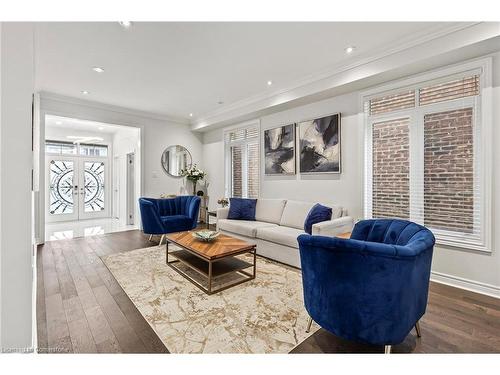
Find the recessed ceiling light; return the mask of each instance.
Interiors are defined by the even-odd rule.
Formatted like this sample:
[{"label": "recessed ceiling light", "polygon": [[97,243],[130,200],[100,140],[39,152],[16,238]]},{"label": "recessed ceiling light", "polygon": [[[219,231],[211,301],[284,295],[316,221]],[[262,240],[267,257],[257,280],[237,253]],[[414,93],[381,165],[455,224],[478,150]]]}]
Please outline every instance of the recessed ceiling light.
[{"label": "recessed ceiling light", "polygon": [[270,86],[274,83],[270,80],[268,80],[267,83],[268,86]]},{"label": "recessed ceiling light", "polygon": [[62,125],[62,121],[56,121],[55,124],[58,125]]},{"label": "recessed ceiling light", "polygon": [[102,131],[103,129],[104,131],[104,127],[101,126],[97,128]]},{"label": "recessed ceiling light", "polygon": [[221,105],[225,103],[223,101],[219,101],[218,100],[217,104]]},{"label": "recessed ceiling light", "polygon": [[101,67],[93,67],[92,70],[98,73],[103,73],[104,71],[105,70]]},{"label": "recessed ceiling light", "polygon": [[345,48],[345,52],[348,54],[352,53],[356,48],[355,46],[349,46]]},{"label": "recessed ceiling light", "polygon": [[193,113],[189,113],[189,117],[193,117]]},{"label": "recessed ceiling light", "polygon": [[80,92],[84,95],[88,95],[89,93],[89,91],[85,90],[84,90]]},{"label": "recessed ceiling light", "polygon": [[132,22],[130,21],[120,21],[119,24],[126,29],[130,28],[132,24]]}]

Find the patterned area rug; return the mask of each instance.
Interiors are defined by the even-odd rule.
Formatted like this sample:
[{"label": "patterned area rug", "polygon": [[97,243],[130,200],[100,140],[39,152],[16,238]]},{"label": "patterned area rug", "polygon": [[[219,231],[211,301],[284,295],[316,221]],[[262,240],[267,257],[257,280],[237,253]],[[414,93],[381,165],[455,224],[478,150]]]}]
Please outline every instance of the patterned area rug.
[{"label": "patterned area rug", "polygon": [[209,296],[165,264],[165,250],[158,246],[115,254],[102,258],[118,282],[166,346],[171,353],[287,353],[318,329],[314,322],[310,333],[305,333],[308,317],[303,304],[301,275],[300,271],[262,258],[257,258],[257,274],[256,279]]}]

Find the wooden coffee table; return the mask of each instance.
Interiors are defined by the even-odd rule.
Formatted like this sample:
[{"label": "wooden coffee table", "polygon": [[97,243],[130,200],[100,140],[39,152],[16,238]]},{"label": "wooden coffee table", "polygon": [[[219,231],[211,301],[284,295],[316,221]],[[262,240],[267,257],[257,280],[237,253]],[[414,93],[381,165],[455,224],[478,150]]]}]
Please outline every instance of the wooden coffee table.
[{"label": "wooden coffee table", "polygon": [[336,237],[344,239],[350,239],[351,235],[351,232],[347,232],[334,236]]},{"label": "wooden coffee table", "polygon": [[[192,236],[191,231],[166,234],[166,264],[208,294],[213,294],[255,278],[256,272],[256,245],[225,234],[221,234],[212,242],[203,242],[196,239]],[[214,289],[213,284],[216,280],[223,276],[227,276],[230,274],[237,274],[239,277],[234,281],[226,283],[219,287]],[[180,264],[187,266],[189,270],[194,271],[200,276],[204,282],[197,280],[191,276],[184,270],[177,266]],[[253,262],[250,263],[236,256],[248,253],[253,254]],[[182,250],[173,250],[169,249],[169,243],[177,245]],[[246,268],[254,267],[252,273],[247,272]],[[172,256],[175,260],[170,260]]]}]

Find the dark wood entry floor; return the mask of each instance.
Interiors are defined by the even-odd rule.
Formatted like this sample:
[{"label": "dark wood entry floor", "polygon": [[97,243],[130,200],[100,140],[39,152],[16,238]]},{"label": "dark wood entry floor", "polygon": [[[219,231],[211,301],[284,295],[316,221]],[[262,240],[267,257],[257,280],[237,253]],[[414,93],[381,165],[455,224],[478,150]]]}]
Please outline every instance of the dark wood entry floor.
[{"label": "dark wood entry floor", "polygon": [[167,349],[116,281],[99,257],[114,253],[147,247],[153,245],[141,231],[135,230],[89,237],[47,242],[38,248],[37,261],[37,277],[38,281],[37,300],[37,327],[39,352],[90,353],[168,353]]},{"label": "dark wood entry floor", "polygon": [[[38,248],[37,327],[39,352],[126,353],[169,353],[166,348],[116,281],[99,257],[118,252],[128,251],[153,245],[141,231],[135,230],[69,240],[51,241]],[[417,339],[414,330],[402,344],[394,347],[392,352],[418,353],[500,353],[500,300],[431,282],[427,312],[421,322],[422,338]],[[291,353],[382,353],[384,348],[349,342],[320,329],[294,349]]]}]

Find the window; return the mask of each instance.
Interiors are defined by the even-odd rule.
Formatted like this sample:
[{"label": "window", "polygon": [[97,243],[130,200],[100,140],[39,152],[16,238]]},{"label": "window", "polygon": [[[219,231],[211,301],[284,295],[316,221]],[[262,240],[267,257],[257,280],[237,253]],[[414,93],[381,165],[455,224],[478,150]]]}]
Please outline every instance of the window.
[{"label": "window", "polygon": [[104,145],[88,144],[77,144],[70,142],[59,141],[55,141],[47,140],[45,143],[45,149],[46,153],[64,155],[76,155],[102,157],[106,157],[108,152],[108,146]]},{"label": "window", "polygon": [[461,72],[459,67],[450,68],[454,72],[435,72],[423,77],[414,78],[401,83],[399,87],[393,85],[390,90],[373,90],[363,95],[366,128],[365,181],[365,216],[369,218],[395,217],[415,221],[431,229],[440,244],[479,250],[489,250],[491,232],[489,226],[490,208],[484,203],[489,201],[488,179],[490,164],[488,154],[490,125],[484,103],[489,102],[481,89],[488,85],[490,60],[483,60],[476,63],[469,63]]},{"label": "window", "polygon": [[373,124],[373,151],[372,155],[373,161],[373,182],[372,187],[373,191],[372,216],[380,218],[389,217],[409,218],[409,201],[410,197],[409,174],[409,118],[399,118],[393,120],[377,122]]},{"label": "window", "polygon": [[46,153],[56,154],[63,155],[72,155],[76,154],[76,145],[71,142],[52,141],[48,140],[45,143],[45,149]]},{"label": "window", "polygon": [[80,150],[80,155],[87,156],[91,156],[106,157],[108,148],[107,146],[91,144],[80,144],[79,148]]},{"label": "window", "polygon": [[259,126],[258,122],[252,122],[237,128],[232,128],[224,132],[226,161],[226,195],[230,197],[258,198],[259,194],[260,179],[259,164]]}]

